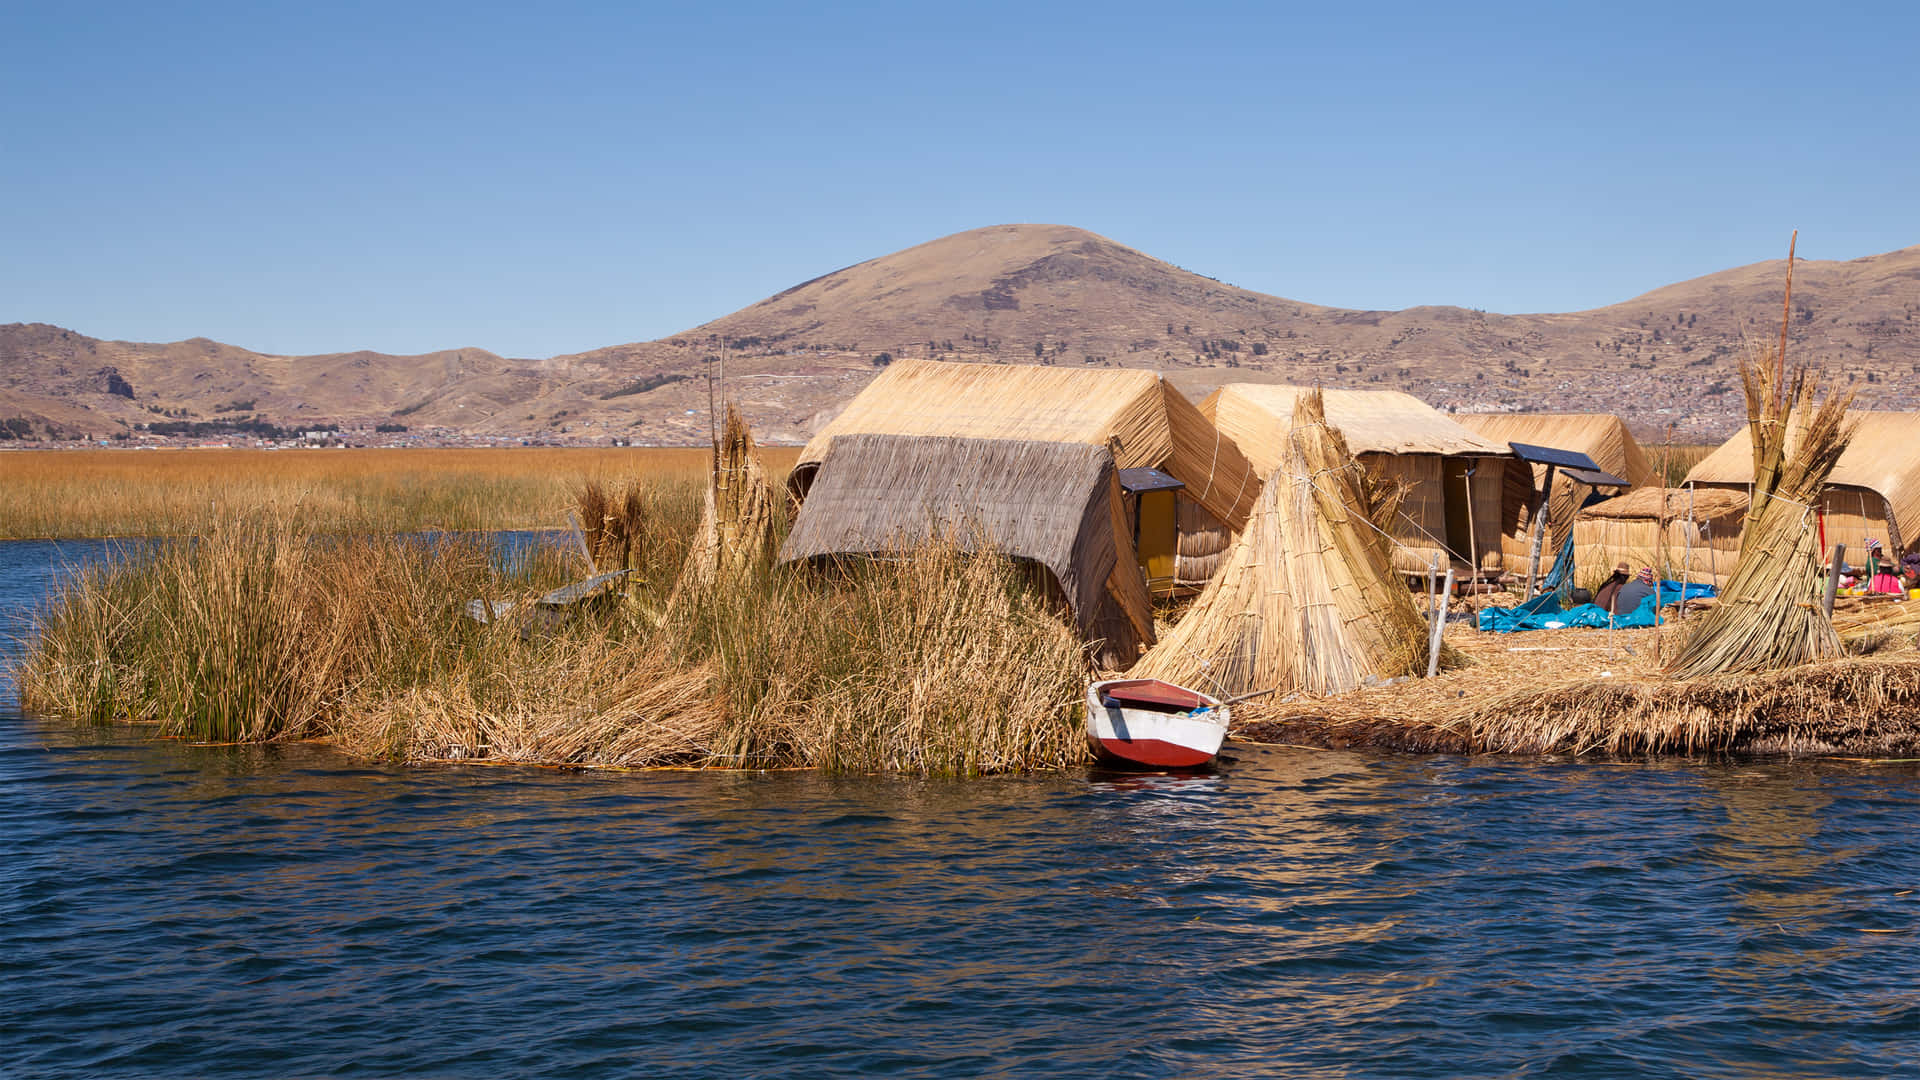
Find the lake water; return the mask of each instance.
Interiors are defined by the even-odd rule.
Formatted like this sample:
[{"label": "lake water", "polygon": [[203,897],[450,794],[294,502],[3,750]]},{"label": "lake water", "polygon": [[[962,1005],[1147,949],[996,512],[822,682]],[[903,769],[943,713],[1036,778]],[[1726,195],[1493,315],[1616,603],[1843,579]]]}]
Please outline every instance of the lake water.
[{"label": "lake water", "polygon": [[[321,747],[206,748],[26,718],[0,694],[0,1076],[282,1076],[1807,1077],[1920,1077],[1920,768],[1845,762],[1661,763],[1401,756],[1240,746],[1219,774],[1188,779],[1085,773],[958,782],[785,773],[574,773],[529,769],[404,770],[358,763]],[[101,545],[0,543],[0,632],[14,628],[64,566]]]}]

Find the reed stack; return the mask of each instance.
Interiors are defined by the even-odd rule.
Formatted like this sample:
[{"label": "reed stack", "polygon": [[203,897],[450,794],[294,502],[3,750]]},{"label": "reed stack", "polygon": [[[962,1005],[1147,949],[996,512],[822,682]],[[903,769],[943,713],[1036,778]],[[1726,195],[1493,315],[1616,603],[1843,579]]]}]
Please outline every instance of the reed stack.
[{"label": "reed stack", "polygon": [[731,401],[726,406],[724,427],[715,437],[712,468],[700,525],[684,576],[688,584],[702,584],[717,578],[728,579],[771,561],[786,520],[785,499],[762,466],[750,429]]},{"label": "reed stack", "polygon": [[1253,514],[1221,570],[1181,621],[1129,671],[1129,677],[1154,677],[1201,688],[1222,697],[1272,690],[1316,697],[1347,692],[1368,683],[1425,670],[1429,629],[1392,564],[1391,539],[1378,523],[1392,521],[1401,490],[1360,466],[1338,430],[1327,423],[1322,396],[1315,391],[1298,396],[1278,466],[1268,477]]},{"label": "reed stack", "polygon": [[1818,399],[1819,379],[1803,368],[1788,369],[1783,355],[1771,349],[1758,349],[1743,359],[1741,373],[1753,450],[1754,477],[1738,561],[1716,604],[1697,624],[1665,668],[1668,675],[1680,679],[1784,668],[1841,656],[1841,641],[1819,600],[1823,584],[1817,508],[1823,488],[1855,430],[1847,415],[1852,393],[1833,391]]}]

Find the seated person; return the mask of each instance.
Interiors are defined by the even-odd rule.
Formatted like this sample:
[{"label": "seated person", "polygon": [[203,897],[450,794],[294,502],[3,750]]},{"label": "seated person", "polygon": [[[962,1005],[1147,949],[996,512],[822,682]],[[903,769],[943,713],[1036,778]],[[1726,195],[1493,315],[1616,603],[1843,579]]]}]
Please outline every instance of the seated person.
[{"label": "seated person", "polygon": [[1870,538],[1865,542],[1868,552],[1865,576],[1868,580],[1869,591],[1882,594],[1896,594],[1904,591],[1899,580],[1895,574],[1896,564],[1886,557],[1883,546],[1879,540]]},{"label": "seated person", "polygon": [[1612,596],[1613,603],[1606,607],[1608,611],[1618,617],[1630,614],[1637,609],[1646,598],[1655,592],[1655,583],[1653,570],[1649,567],[1643,567],[1635,578],[1620,587]]},{"label": "seated person", "polygon": [[1630,580],[1631,570],[1628,563],[1620,562],[1616,566],[1612,575],[1598,590],[1591,602],[1610,611],[1615,594]]}]

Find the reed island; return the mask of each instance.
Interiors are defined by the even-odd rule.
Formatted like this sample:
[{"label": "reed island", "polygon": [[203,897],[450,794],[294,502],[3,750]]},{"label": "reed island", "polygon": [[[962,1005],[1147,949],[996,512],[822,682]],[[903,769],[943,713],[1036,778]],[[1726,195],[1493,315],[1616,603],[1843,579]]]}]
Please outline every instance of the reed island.
[{"label": "reed island", "polygon": [[[1850,557],[1896,573],[1920,526],[1901,491],[1849,516],[1862,419],[1847,394],[1786,363],[1783,340],[1742,363],[1750,472],[1735,490],[1634,465],[1617,423],[1561,424],[1562,433],[1599,432],[1586,446],[1545,447],[1477,432],[1400,394],[1230,385],[1197,406],[1151,371],[896,361],[782,470],[768,468],[743,420],[729,408],[694,478],[576,481],[555,541],[510,547],[487,535],[341,523],[284,500],[221,510],[203,529],[76,575],[44,608],[15,678],[27,710],[82,722],[140,724],[163,736],[218,743],[324,739],[355,755],[399,762],[634,768],[797,768],[958,775],[1068,768],[1090,760],[1080,729],[1089,679],[1145,675],[1236,699],[1235,737],[1298,746],[1515,754],[1829,754],[1884,759],[1920,755],[1920,595],[1850,588]],[[1629,612],[1583,602],[1619,564],[1644,567],[1655,594]]]}]

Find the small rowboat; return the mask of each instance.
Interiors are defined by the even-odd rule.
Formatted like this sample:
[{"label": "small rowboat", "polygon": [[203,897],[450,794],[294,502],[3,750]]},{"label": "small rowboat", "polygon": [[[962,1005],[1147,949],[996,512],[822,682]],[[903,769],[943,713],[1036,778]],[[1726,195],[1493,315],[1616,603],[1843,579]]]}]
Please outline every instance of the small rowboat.
[{"label": "small rowboat", "polygon": [[1086,732],[1092,750],[1105,761],[1135,767],[1186,769],[1202,767],[1214,759],[1227,732],[1231,714],[1227,702],[1156,678],[1096,681],[1087,690]]}]

